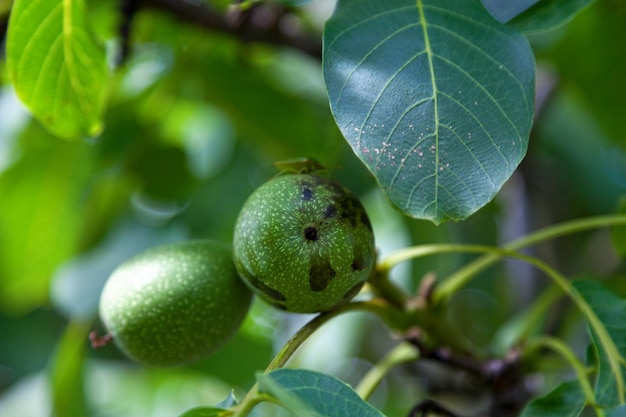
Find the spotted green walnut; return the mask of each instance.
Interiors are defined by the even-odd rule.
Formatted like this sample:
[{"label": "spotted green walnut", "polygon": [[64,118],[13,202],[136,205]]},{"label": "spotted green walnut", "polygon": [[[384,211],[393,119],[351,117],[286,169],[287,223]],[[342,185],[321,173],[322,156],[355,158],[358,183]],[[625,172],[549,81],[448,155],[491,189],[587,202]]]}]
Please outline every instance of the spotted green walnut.
[{"label": "spotted green walnut", "polygon": [[308,313],[328,311],[348,301],[356,295],[367,279],[374,265],[375,255],[374,237],[367,213],[356,196],[330,177],[308,174],[287,174],[273,178],[253,192],[243,206],[235,225],[233,245],[235,266],[240,275],[261,299],[280,309],[293,312]]},{"label": "spotted green walnut", "polygon": [[199,360],[223,346],[237,331],[249,308],[252,293],[239,277],[232,262],[232,247],[226,244],[207,240],[196,240],[169,244],[151,248],[125,262],[114,271],[107,281],[100,298],[100,315],[104,325],[118,347],[133,360],[149,366],[176,366]]}]

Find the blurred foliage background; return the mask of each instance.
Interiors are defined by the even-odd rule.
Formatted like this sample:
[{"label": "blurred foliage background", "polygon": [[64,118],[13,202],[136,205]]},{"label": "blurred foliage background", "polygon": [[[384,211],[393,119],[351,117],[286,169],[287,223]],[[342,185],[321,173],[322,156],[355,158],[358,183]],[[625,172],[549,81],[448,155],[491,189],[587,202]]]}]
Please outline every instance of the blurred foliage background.
[{"label": "blurred foliage background", "polygon": [[[407,218],[392,209],[378,190],[375,181],[344,142],[329,112],[319,59],[292,49],[243,42],[176,19],[167,12],[140,8],[132,22],[128,59],[114,70],[105,130],[98,138],[69,143],[51,136],[28,114],[14,94],[3,59],[0,63],[0,415],[25,417],[60,416],[174,416],[193,406],[214,404],[249,387],[280,345],[309,317],[275,312],[257,302],[239,335],[224,350],[196,365],[165,370],[141,368],[122,357],[112,345],[96,352],[89,347],[88,332],[101,329],[97,317],[98,296],[105,280],[117,265],[142,249],[165,242],[199,237],[230,241],[237,212],[250,192],[275,173],[272,161],[310,155],[333,169],[331,173],[362,198],[372,218],[380,254],[418,243],[439,242],[498,244],[549,224],[584,216],[616,212],[626,191],[626,54],[626,3],[618,0],[600,0],[568,24],[549,33],[530,37],[538,60],[537,117],[527,157],[496,200],[465,222],[440,226]],[[545,281],[522,264],[507,263],[492,269],[456,296],[449,314],[468,339],[489,351],[498,327],[535,296]],[[292,364],[330,373],[352,384],[395,342],[382,325],[369,317],[353,314],[327,326],[303,347]],[[607,230],[555,241],[532,249],[568,275],[593,274],[619,289],[626,270],[617,260]],[[444,374],[426,385],[413,365],[394,371],[371,400],[389,416],[402,416],[428,391],[431,395],[463,392],[464,382]],[[470,258],[453,255],[419,260],[394,270],[394,279],[413,292],[425,274],[446,275]],[[117,1],[89,0],[92,24],[113,58],[119,50],[119,13]],[[315,0],[291,13],[292,24],[318,38],[333,7],[333,0]],[[5,31],[11,1],[0,1],[0,28]]]}]

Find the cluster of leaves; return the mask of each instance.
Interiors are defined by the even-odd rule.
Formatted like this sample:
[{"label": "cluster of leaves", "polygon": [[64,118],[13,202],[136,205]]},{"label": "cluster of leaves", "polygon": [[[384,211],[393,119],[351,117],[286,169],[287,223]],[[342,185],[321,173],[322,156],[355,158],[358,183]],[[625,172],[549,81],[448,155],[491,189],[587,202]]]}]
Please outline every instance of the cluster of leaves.
[{"label": "cluster of leaves", "polygon": [[[415,292],[424,273],[435,271],[440,280],[420,307],[383,284],[368,307],[383,301],[385,325],[404,332],[417,323],[428,336],[414,345],[374,369],[384,374],[402,362],[411,362],[438,347],[454,346],[456,353],[473,353],[476,360],[519,353],[522,378],[553,367],[575,371],[576,381],[562,383],[562,371],[546,386],[557,388],[526,406],[524,416],[576,416],[587,407],[599,416],[621,416],[624,412],[626,343],[622,320],[626,309],[618,261],[592,254],[596,236],[588,234],[548,247],[556,268],[516,251],[557,236],[622,223],[623,217],[603,217],[545,230],[502,246],[410,246],[415,242],[468,242],[494,245],[540,225],[579,216],[612,212],[624,188],[624,73],[626,57],[615,45],[624,35],[624,5],[615,1],[553,0],[506,2],[494,0],[338,0],[330,17],[318,17],[320,1],[178,2],[158,0],[111,2],[103,0],[16,0],[0,4],[0,14],[6,19],[10,10],[0,97],[0,188],[0,331],[8,336],[29,325],[33,338],[16,338],[0,347],[12,373],[0,372],[0,390],[48,364],[52,407],[56,415],[82,416],[124,401],[96,399],[86,380],[89,364],[120,357],[86,351],[86,337],[94,319],[97,296],[108,273],[125,258],[155,243],[202,235],[229,241],[235,216],[247,194],[271,173],[270,161],[305,155],[315,156],[329,166],[344,166],[337,174],[350,188],[367,197],[381,246],[385,235],[405,236],[405,248],[378,263],[383,278],[396,263],[419,257],[407,279],[410,292]],[[330,375],[304,370],[276,369],[260,374],[248,400],[189,410],[188,416],[213,416],[231,412],[248,413],[256,401],[276,402],[300,415],[382,416],[363,399],[378,381],[365,378],[355,391]],[[262,369],[271,355],[273,334],[259,336],[253,317],[226,352],[193,369],[210,372],[229,386],[249,386],[254,370]],[[558,290],[541,288],[532,277],[506,269],[475,276],[503,257],[521,258],[549,276]],[[607,278],[606,286],[590,279],[568,282],[556,269],[574,275],[583,270],[600,270]],[[491,202],[515,171],[521,183],[499,202]],[[580,316],[587,321],[589,339],[570,343]],[[367,193],[377,186],[404,216],[399,215]],[[147,382],[164,388],[158,381],[183,377],[153,372]],[[615,229],[617,253],[626,253],[623,229]],[[544,322],[548,313],[572,311],[571,317]],[[560,307],[555,294],[566,294],[576,309]],[[467,220],[438,227],[411,218],[440,222]],[[123,64],[116,61],[128,44],[133,45]],[[470,263],[463,253],[488,253]],[[494,307],[477,306],[476,295],[490,301]],[[387,416],[408,413],[382,405]],[[510,321],[503,318],[519,306],[525,307]],[[197,405],[216,403],[215,399],[193,398]],[[256,319],[273,314],[257,306]],[[507,274],[527,279],[520,284],[512,278],[501,284]],[[524,165],[532,127],[535,137]],[[532,294],[522,301],[515,298],[527,289]],[[59,338],[53,353],[43,348]],[[194,404],[173,406],[176,414]],[[555,372],[541,372],[548,380]]]}]

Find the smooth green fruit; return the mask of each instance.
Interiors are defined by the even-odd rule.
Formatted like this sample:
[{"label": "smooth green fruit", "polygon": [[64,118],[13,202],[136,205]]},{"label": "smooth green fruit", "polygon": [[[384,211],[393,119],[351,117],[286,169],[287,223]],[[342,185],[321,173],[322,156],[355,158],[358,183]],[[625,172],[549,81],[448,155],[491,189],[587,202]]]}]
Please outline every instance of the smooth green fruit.
[{"label": "smooth green fruit", "polygon": [[236,223],[233,244],[235,265],[239,273],[261,299],[278,308],[292,312],[311,313],[331,310],[354,297],[367,279],[373,267],[375,256],[374,238],[370,222],[364,209],[357,197],[333,179],[313,174],[288,174],[272,178],[252,193],[242,208]]},{"label": "smooth green fruit", "polygon": [[118,347],[132,359],[143,364],[153,366],[175,366],[201,359],[224,345],[236,332],[248,311],[252,293],[241,281],[233,265],[231,247],[223,243],[203,240],[196,240],[165,245],[149,249],[119,266],[109,278],[102,292],[100,302],[100,314],[102,321]]}]

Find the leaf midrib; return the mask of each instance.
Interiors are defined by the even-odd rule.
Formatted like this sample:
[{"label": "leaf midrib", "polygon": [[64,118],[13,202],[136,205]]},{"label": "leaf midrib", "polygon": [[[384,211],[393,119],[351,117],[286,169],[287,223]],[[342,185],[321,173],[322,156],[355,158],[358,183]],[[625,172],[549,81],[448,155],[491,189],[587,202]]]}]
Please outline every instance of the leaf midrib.
[{"label": "leaf midrib", "polygon": [[[433,134],[435,142],[435,148],[434,195],[434,204],[437,206],[439,185],[439,122],[438,109],[437,86],[433,62],[433,52],[431,47],[428,29],[428,24],[425,15],[422,0],[417,0],[417,7],[424,38],[424,47],[428,61],[429,70],[431,79],[432,91],[434,126],[434,130]],[[408,202],[409,206],[416,188],[414,188],[409,195]],[[434,209],[437,211],[438,207]]]},{"label": "leaf midrib", "polygon": [[76,93],[76,100],[82,111],[86,114],[90,113],[91,103],[85,100],[84,95],[85,86],[82,83],[78,75],[80,73],[79,66],[75,59],[73,48],[77,46],[78,39],[74,31],[73,8],[76,7],[76,0],[63,0],[63,14],[63,28],[62,32],[63,36],[64,58],[65,65],[67,69],[67,73],[72,90]]}]

